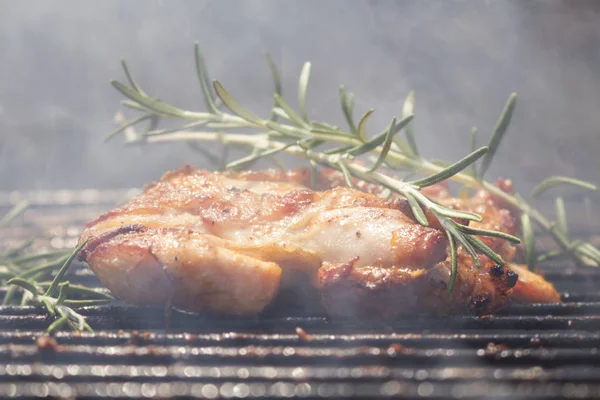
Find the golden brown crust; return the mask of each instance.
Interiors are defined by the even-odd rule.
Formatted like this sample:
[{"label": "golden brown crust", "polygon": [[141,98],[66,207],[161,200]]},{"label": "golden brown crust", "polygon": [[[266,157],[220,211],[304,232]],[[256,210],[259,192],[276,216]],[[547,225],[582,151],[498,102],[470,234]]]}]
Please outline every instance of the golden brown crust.
[{"label": "golden brown crust", "polygon": [[86,259],[98,277],[103,282],[120,298],[131,303],[141,305],[163,305],[170,301],[174,307],[192,311],[209,311],[241,315],[253,315],[258,313],[277,295],[281,277],[281,270],[275,263],[263,261],[225,248],[217,238],[183,229],[172,228],[123,231],[108,235],[109,239],[86,251]]},{"label": "golden brown crust", "polygon": [[517,302],[528,303],[546,303],[551,302],[555,303],[560,302],[560,296],[552,284],[546,281],[542,276],[531,271],[524,265],[520,265],[511,263],[507,265],[514,273],[518,275],[518,280],[513,290],[512,299]]}]

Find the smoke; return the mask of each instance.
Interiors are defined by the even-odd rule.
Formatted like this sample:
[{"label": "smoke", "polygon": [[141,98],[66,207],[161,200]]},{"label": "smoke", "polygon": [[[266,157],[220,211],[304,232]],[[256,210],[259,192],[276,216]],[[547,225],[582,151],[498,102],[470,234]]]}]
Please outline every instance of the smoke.
[{"label": "smoke", "polygon": [[114,128],[113,119],[121,97],[108,83],[109,79],[123,79],[118,59],[125,55],[137,79],[147,92],[180,106],[198,110],[203,107],[193,65],[192,43],[199,39],[212,77],[217,78],[252,111],[266,115],[272,102],[269,72],[261,53],[269,49],[282,71],[286,96],[296,99],[297,78],[304,60],[313,62],[313,81],[308,93],[311,117],[342,124],[336,92],[340,83],[356,94],[356,115],[374,106],[376,111],[369,125],[377,132],[399,113],[401,102],[411,88],[417,91],[416,131],[422,153],[435,158],[455,159],[469,151],[469,129],[477,125],[484,145],[510,92],[519,92],[517,109],[509,134],[489,174],[512,177],[522,191],[549,174],[573,175],[597,182],[600,163],[596,155],[600,148],[600,81],[596,78],[600,67],[600,6],[594,1],[388,1],[349,2],[338,0],[314,2],[236,1],[110,1],[85,3],[76,0],[0,2],[0,189],[29,188],[125,187],[138,186],[160,176],[164,170],[186,163],[208,166],[201,157],[182,145],[125,149],[118,141],[103,145],[103,137]]}]

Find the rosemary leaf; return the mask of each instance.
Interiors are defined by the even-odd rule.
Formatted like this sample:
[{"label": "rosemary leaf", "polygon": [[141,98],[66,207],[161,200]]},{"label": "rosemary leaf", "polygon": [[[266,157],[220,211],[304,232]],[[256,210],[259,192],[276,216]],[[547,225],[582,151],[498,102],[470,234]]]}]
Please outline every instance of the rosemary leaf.
[{"label": "rosemary leaf", "polygon": [[134,101],[126,99],[121,101],[121,104],[126,107],[134,110],[146,112],[151,111],[153,111],[135,101]]},{"label": "rosemary leaf", "polygon": [[34,243],[34,239],[29,239],[24,242],[18,246],[12,249],[1,255],[0,254],[0,259],[3,258],[13,258],[19,254],[24,250],[29,247]]},{"label": "rosemary leaf", "polygon": [[450,247],[451,261],[451,273],[447,291],[449,295],[453,290],[455,283],[458,270],[458,258],[456,242],[455,238],[446,230],[446,233]]},{"label": "rosemary leaf", "polygon": [[1,267],[3,272],[7,272],[11,274],[11,277],[14,277],[18,275],[20,271],[20,267],[12,262],[11,260],[2,260],[3,264]]},{"label": "rosemary leaf", "polygon": [[328,124],[323,122],[315,121],[310,120],[310,125],[313,126],[318,129],[331,131],[336,132],[341,132],[339,128],[335,125]]},{"label": "rosemary leaf", "polygon": [[581,244],[577,246],[574,250],[597,262],[600,262],[600,250],[599,250],[589,243],[581,243]]},{"label": "rosemary leaf", "polygon": [[450,220],[442,220],[441,221],[448,234],[452,235],[463,247],[469,254],[473,260],[476,268],[480,268],[481,264],[476,252],[472,245],[468,240],[468,236],[464,235],[457,229],[457,225],[454,221]]},{"label": "rosemary leaf", "polygon": [[[107,292],[89,288],[85,286],[79,285],[75,285],[69,284],[69,292],[82,296],[90,297],[102,300],[115,300],[114,296]],[[38,284],[42,289],[46,289],[50,286],[51,282],[43,282]]]},{"label": "rosemary leaf", "polygon": [[393,143],[401,153],[407,156],[412,158],[414,155],[410,146],[402,137],[396,135],[395,137],[394,135],[394,143]]},{"label": "rosemary leaf", "polygon": [[541,255],[537,256],[536,263],[538,264],[548,260],[551,259],[558,257],[564,254],[563,251],[555,250],[554,251],[550,251]]},{"label": "rosemary leaf", "polygon": [[68,322],[68,316],[64,315],[66,316],[62,316],[54,321],[46,330],[46,333],[50,334],[61,327],[66,323]]},{"label": "rosemary leaf", "polygon": [[338,166],[342,172],[344,176],[347,186],[354,189],[354,185],[352,181],[352,176],[344,160],[342,160],[338,163],[337,164]]},{"label": "rosemary leaf", "polygon": [[297,144],[304,148],[304,149],[309,150],[317,147],[322,145],[322,144],[326,143],[326,141],[314,139],[312,138],[310,139],[304,139],[300,141],[297,142]]},{"label": "rosemary leaf", "polygon": [[107,142],[120,133],[126,129],[139,123],[149,119],[153,117],[153,115],[151,114],[147,114],[121,125],[116,129],[108,135],[106,137],[103,141]]},{"label": "rosemary leaf", "polygon": [[382,165],[386,158],[390,150],[394,136],[394,128],[396,125],[396,117],[394,117],[390,125],[387,133],[384,140],[383,144],[382,149],[377,160],[371,169],[371,172],[376,170]]},{"label": "rosemary leaf", "polygon": [[311,62],[306,62],[302,68],[299,80],[298,97],[299,104],[302,117],[305,121],[308,121],[308,117],[306,107],[306,97],[311,70]]},{"label": "rosemary leaf", "polygon": [[342,110],[349,127],[352,134],[357,135],[358,133],[356,126],[353,120],[352,109],[353,101],[353,97],[350,93],[349,97],[346,93],[345,87],[342,85],[339,90],[340,101]]},{"label": "rosemary leaf", "polygon": [[302,139],[306,138],[306,134],[304,130],[291,126],[281,124],[271,121],[266,121],[265,126],[284,135],[284,137],[289,137],[293,138]]},{"label": "rosemary leaf", "polygon": [[[349,151],[349,155],[358,156],[371,151],[382,144],[386,139],[390,131],[389,129],[377,135],[368,141],[360,145]],[[411,115],[404,118],[395,125],[391,131],[392,136],[397,132],[398,132],[404,127],[415,117]]]},{"label": "rosemary leaf", "polygon": [[600,250],[596,248],[596,247],[589,243],[583,243],[581,247],[582,247],[588,250],[590,253],[595,254],[596,258],[600,258]]},{"label": "rosemary leaf", "polygon": [[502,258],[483,242],[475,236],[468,235],[464,237],[472,244],[474,248],[476,248],[481,253],[488,257],[491,260],[498,264],[504,265],[504,262]]},{"label": "rosemary leaf", "polygon": [[430,162],[435,165],[439,166],[443,168],[446,168],[452,165],[453,164],[442,160],[436,159],[431,159]]},{"label": "rosemary leaf", "polygon": [[[410,122],[412,123],[407,124],[405,129],[405,133],[407,140],[412,152],[415,156],[419,156],[419,153],[413,131],[414,122]],[[404,102],[403,106],[402,117],[404,118],[410,115],[414,115],[415,92],[411,91],[408,95]]]},{"label": "rosemary leaf", "polygon": [[345,153],[354,148],[356,146],[352,145],[346,145],[348,146],[343,146],[330,149],[324,151],[324,154],[336,154]]},{"label": "rosemary leaf", "polygon": [[423,210],[414,197],[408,193],[405,196],[413,213],[413,214],[419,223],[424,226],[429,226],[429,223]]},{"label": "rosemary leaf", "polygon": [[592,190],[596,190],[598,188],[594,184],[584,181],[568,177],[560,176],[552,176],[545,179],[532,190],[532,197],[536,197],[543,193],[552,188],[563,184],[567,184],[577,186],[586,189]]},{"label": "rosemary leaf", "polygon": [[10,286],[7,290],[3,299],[2,305],[5,306],[10,305],[14,297],[17,292],[18,286],[14,285],[15,286]]},{"label": "rosemary leaf", "polygon": [[512,235],[503,232],[484,229],[473,228],[465,225],[458,224],[459,230],[470,235],[474,235],[495,237],[503,239],[511,242],[517,244],[521,243],[520,239]]},{"label": "rosemary leaf", "polygon": [[81,249],[84,247],[88,240],[86,239],[79,244],[67,258],[64,263],[62,267],[60,268],[45,294],[45,296],[53,296],[59,283],[67,271],[73,261]]},{"label": "rosemary leaf", "polygon": [[293,109],[280,95],[274,94],[275,103],[284,111],[288,118],[287,119],[299,126],[304,127],[309,127],[306,123]]},{"label": "rosemary leaf", "polygon": [[366,123],[368,119],[374,111],[374,110],[375,109],[371,108],[363,115],[359,121],[358,128],[358,136],[364,143],[367,139],[366,132]]},{"label": "rosemary leaf", "polygon": [[[274,85],[274,90],[277,95],[282,96],[282,86],[280,78],[280,75],[276,66],[270,53],[265,52],[265,57],[267,61],[271,74]],[[277,114],[273,111],[271,118],[272,122],[277,120]]]},{"label": "rosemary leaf", "polygon": [[272,118],[281,117],[291,122],[293,122],[292,118],[281,108],[277,106],[276,107],[277,103],[275,103],[275,105],[272,109],[272,117],[271,121],[275,122],[277,120]]},{"label": "rosemary leaf", "polygon": [[[470,151],[472,152],[476,151],[477,147],[477,129],[478,128],[474,127],[471,129],[470,136]],[[474,177],[479,178],[477,167],[477,163],[475,161],[471,166],[471,171]]]},{"label": "rosemary leaf", "polygon": [[212,92],[210,83],[202,55],[200,51],[199,43],[195,42],[194,46],[195,60],[197,76],[201,86],[205,103],[209,111],[213,114],[221,114],[217,107],[214,101],[214,97]]},{"label": "rosemary leaf", "polygon": [[26,210],[29,206],[29,202],[25,201],[21,201],[10,209],[0,220],[0,229],[8,225],[18,216]]},{"label": "rosemary leaf", "polygon": [[565,207],[563,199],[560,197],[555,198],[555,210],[556,214],[557,228],[565,237],[569,237],[568,226]]},{"label": "rosemary leaf", "polygon": [[20,287],[30,292],[35,295],[38,294],[38,290],[34,284],[27,280],[20,278],[12,278],[6,283],[9,285],[15,285]]},{"label": "rosemary leaf", "polygon": [[121,59],[121,61],[122,67],[128,80],[130,84],[134,89],[136,91],[143,96],[147,96],[145,93],[135,81],[132,76],[129,69],[125,59]]},{"label": "rosemary leaf", "polygon": [[[342,144],[353,145],[352,149],[359,147],[361,142],[358,139],[347,134],[326,130],[315,129],[311,129],[310,131],[315,139],[323,140]],[[382,136],[382,141],[386,137]]]},{"label": "rosemary leaf", "polygon": [[215,120],[219,118],[211,114],[205,113],[190,112],[165,104],[159,100],[148,97],[128,87],[117,81],[112,80],[111,83],[115,88],[125,96],[145,107],[149,110],[153,111],[159,114],[186,119]]},{"label": "rosemary leaf", "polygon": [[482,178],[487,171],[498,148],[506,132],[510,122],[516,103],[517,96],[516,93],[512,93],[509,98],[491,136],[490,141],[488,145],[489,151],[482,160],[482,164],[478,175]]},{"label": "rosemary leaf", "polygon": [[19,278],[28,279],[32,278],[38,275],[41,277],[45,276],[49,274],[59,265],[63,263],[67,260],[68,256],[65,255],[64,257],[35,266],[23,272],[18,276]]},{"label": "rosemary leaf", "polygon": [[45,306],[47,310],[52,316],[56,316],[56,313],[50,298],[46,297],[41,297],[40,300],[41,303]]},{"label": "rosemary leaf", "polygon": [[68,282],[63,282],[58,285],[59,291],[59,295],[57,299],[56,304],[57,306],[62,304],[66,299],[69,291],[69,287],[70,283]]},{"label": "rosemary leaf", "polygon": [[0,271],[0,280],[7,280],[12,278],[16,275],[14,273],[6,271]]},{"label": "rosemary leaf", "polygon": [[247,110],[243,107],[235,100],[231,96],[222,85],[220,82],[215,80],[213,83],[214,88],[217,95],[222,101],[225,106],[231,111],[238,116],[258,126],[264,126],[265,122]]},{"label": "rosemary leaf", "polygon": [[[44,259],[59,257],[65,257],[68,253],[64,251],[52,251],[54,252],[41,253],[30,255],[23,256],[16,258],[12,260],[13,263],[22,266],[26,264],[36,261]],[[61,259],[58,259],[52,262],[55,263]]]},{"label": "rosemary leaf", "polygon": [[420,187],[424,187],[432,185],[443,181],[462,171],[464,169],[471,164],[476,161],[489,151],[487,147],[482,147],[474,152],[441,171],[435,174],[416,181],[411,182],[411,184]]},{"label": "rosemary leaf", "polygon": [[348,93],[347,101],[348,105],[348,108],[350,112],[350,116],[351,116],[353,120],[354,101],[354,95],[351,91],[350,93]]},{"label": "rosemary leaf", "polygon": [[264,151],[259,151],[254,154],[244,157],[240,159],[227,164],[225,169],[237,169],[244,168],[258,160],[265,157],[273,155],[286,149],[295,144],[287,144],[289,145],[282,146]]},{"label": "rosemary leaf", "polygon": [[173,128],[169,128],[158,130],[150,130],[144,133],[144,136],[156,136],[176,132],[188,130],[201,126],[207,125],[207,121],[198,121],[178,127]]},{"label": "rosemary leaf", "polygon": [[526,254],[526,262],[530,270],[533,270],[537,258],[536,253],[536,249],[535,238],[531,221],[530,217],[528,213],[522,213],[521,218],[521,222],[523,235],[523,239],[525,244]]},{"label": "rosemary leaf", "polygon": [[478,214],[471,212],[464,211],[460,210],[455,210],[444,207],[443,209],[436,209],[437,212],[444,216],[449,218],[470,220],[478,222],[482,222],[482,217]]}]

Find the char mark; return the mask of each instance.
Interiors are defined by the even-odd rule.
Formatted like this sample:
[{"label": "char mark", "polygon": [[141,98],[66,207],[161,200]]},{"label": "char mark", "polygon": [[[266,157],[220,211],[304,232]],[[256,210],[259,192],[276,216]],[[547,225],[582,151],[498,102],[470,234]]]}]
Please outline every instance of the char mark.
[{"label": "char mark", "polygon": [[81,261],[86,261],[89,254],[93,252],[98,246],[109,241],[114,238],[121,235],[133,232],[142,232],[149,229],[143,225],[139,224],[132,224],[128,225],[125,225],[115,229],[105,232],[101,235],[90,238],[84,247],[80,251],[77,258]]}]

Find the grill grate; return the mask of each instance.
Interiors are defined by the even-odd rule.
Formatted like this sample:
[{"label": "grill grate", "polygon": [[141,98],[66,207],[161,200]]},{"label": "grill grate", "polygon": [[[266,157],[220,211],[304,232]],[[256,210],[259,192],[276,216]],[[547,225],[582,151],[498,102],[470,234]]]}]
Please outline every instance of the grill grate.
[{"label": "grill grate", "polygon": [[[332,320],[320,315],[288,315],[288,311],[273,309],[260,318],[231,318],[198,316],[175,312],[171,317],[170,330],[165,333],[163,311],[154,309],[130,307],[124,304],[88,308],[81,311],[96,330],[94,334],[59,332],[51,341],[41,333],[51,321],[34,307],[0,307],[0,397],[121,398],[125,397],[268,398],[382,398],[402,395],[408,398],[521,399],[600,398],[600,268],[574,268],[565,263],[545,266],[545,274],[561,292],[564,304],[513,306],[488,318],[457,317],[447,318],[412,318],[395,321],[360,321],[341,319]],[[23,194],[0,194],[0,209],[26,196],[35,205],[13,226],[0,233],[1,244],[8,245],[33,236],[38,237],[34,246],[58,249],[72,246],[85,222],[136,192],[61,191]],[[88,269],[78,268],[71,272],[70,280],[95,286],[98,282]],[[295,334],[298,326],[307,331],[308,338]],[[577,225],[574,231],[584,233],[584,225]]]}]

